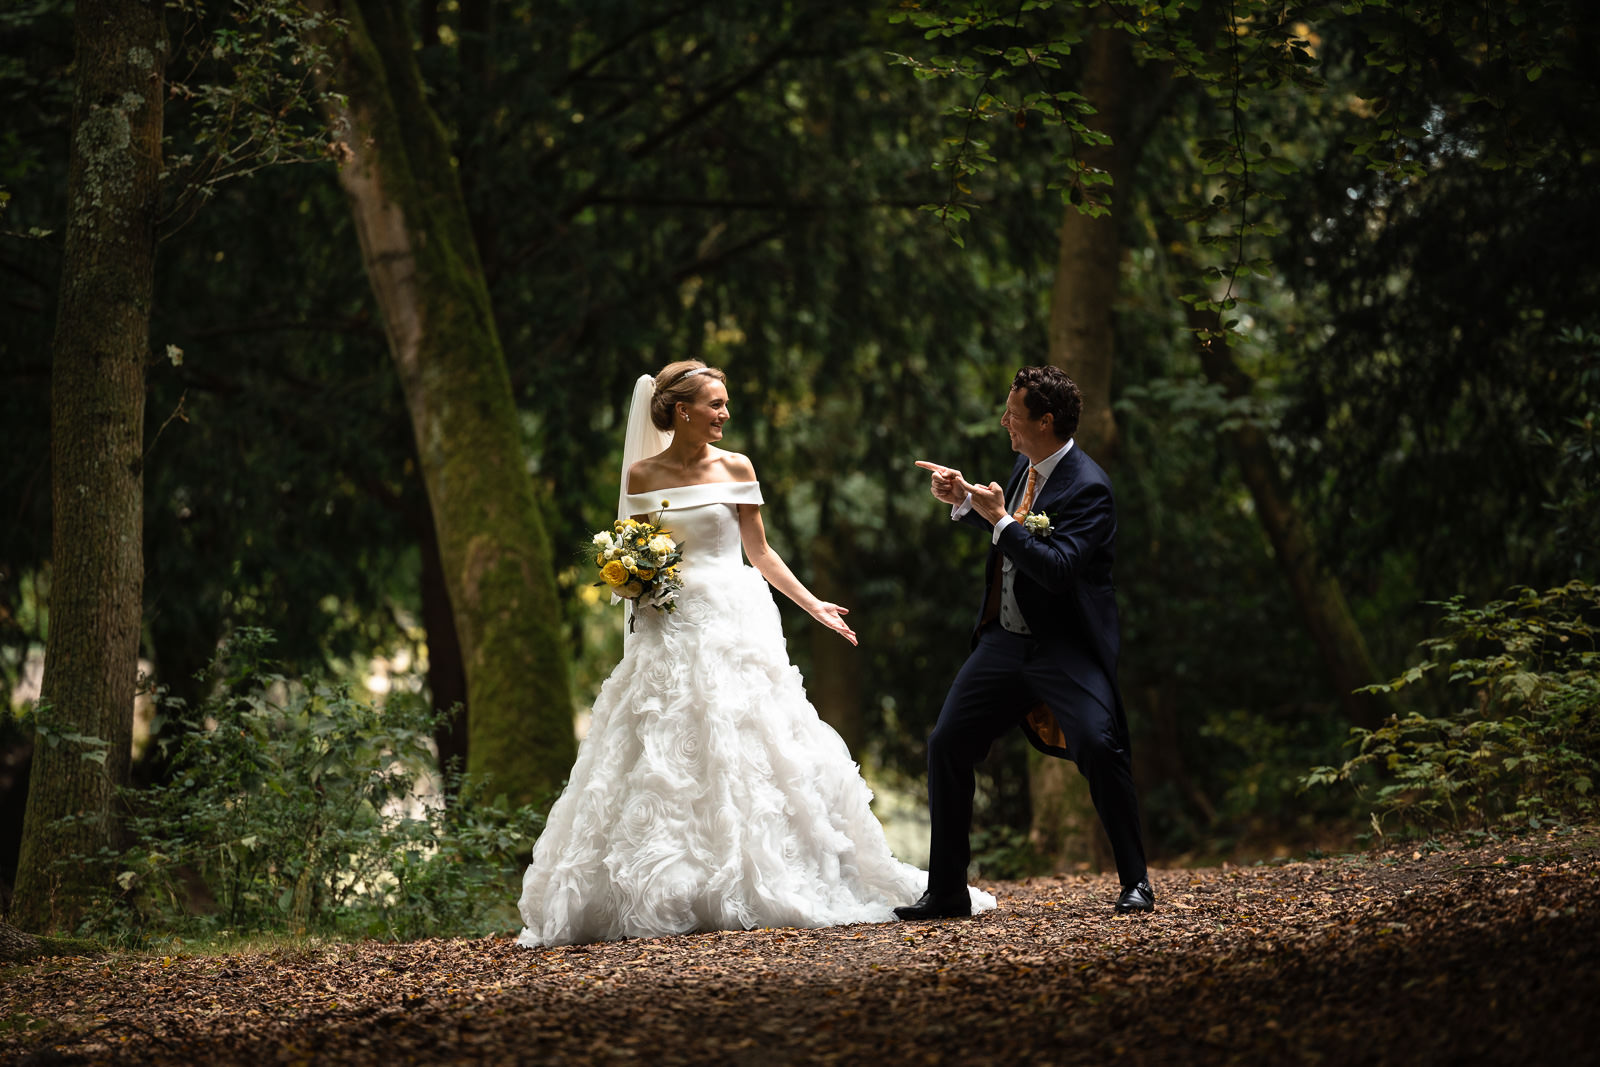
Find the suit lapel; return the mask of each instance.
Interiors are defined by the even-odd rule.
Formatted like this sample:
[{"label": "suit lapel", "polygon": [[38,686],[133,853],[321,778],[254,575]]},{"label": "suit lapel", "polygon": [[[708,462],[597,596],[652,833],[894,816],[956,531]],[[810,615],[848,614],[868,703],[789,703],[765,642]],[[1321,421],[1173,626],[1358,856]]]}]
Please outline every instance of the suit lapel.
[{"label": "suit lapel", "polygon": [[[1058,464],[1045,484],[1037,493],[1032,510],[1040,511],[1045,509],[1045,501],[1050,500],[1076,477],[1076,462],[1070,468],[1067,461],[1074,460],[1075,447]],[[980,627],[985,617],[988,601],[995,587],[997,570],[1001,565],[1003,554],[997,546],[992,545],[986,557],[984,599],[980,606]],[[1027,457],[1019,454],[1008,482],[1005,493],[1005,504],[1008,509],[1019,492],[1030,464]],[[975,628],[973,642],[977,640]]]},{"label": "suit lapel", "polygon": [[1038,493],[1032,510],[1036,512],[1047,512],[1070,494],[1071,488],[1077,482],[1079,450],[1075,444],[1057,464],[1047,481]]}]

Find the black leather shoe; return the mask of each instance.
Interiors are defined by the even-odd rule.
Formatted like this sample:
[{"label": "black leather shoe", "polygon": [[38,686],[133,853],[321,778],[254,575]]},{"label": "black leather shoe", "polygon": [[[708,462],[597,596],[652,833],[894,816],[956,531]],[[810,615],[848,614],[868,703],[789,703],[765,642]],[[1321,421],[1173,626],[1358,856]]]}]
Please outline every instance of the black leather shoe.
[{"label": "black leather shoe", "polygon": [[964,887],[959,893],[937,894],[929,890],[914,904],[894,908],[894,913],[899,919],[907,921],[967,917],[971,914],[970,895]]},{"label": "black leather shoe", "polygon": [[1119,914],[1128,914],[1138,912],[1149,913],[1155,911],[1155,901],[1153,889],[1147,879],[1125,887],[1115,905],[1115,912]]}]

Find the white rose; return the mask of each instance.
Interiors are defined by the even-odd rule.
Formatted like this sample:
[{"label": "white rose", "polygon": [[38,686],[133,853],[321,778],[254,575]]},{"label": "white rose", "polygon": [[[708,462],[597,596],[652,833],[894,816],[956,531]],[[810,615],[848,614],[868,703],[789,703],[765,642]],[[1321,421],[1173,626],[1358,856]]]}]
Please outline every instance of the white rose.
[{"label": "white rose", "polygon": [[614,541],[610,532],[602,531],[595,534],[593,538],[593,544],[598,547],[605,548],[609,548]]},{"label": "white rose", "polygon": [[674,546],[671,540],[665,536],[658,535],[651,540],[649,544],[649,550],[659,558],[663,558],[672,551]]},{"label": "white rose", "polygon": [[636,570],[637,565],[637,560],[632,554],[626,554],[621,557],[621,562],[624,567],[630,571]]}]

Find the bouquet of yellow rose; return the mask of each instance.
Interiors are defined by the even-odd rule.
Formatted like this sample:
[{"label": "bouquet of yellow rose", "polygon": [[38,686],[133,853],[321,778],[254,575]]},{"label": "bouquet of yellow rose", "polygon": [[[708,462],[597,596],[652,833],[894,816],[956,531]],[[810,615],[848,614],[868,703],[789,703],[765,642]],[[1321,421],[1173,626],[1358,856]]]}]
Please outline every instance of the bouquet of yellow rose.
[{"label": "bouquet of yellow rose", "polygon": [[683,585],[678,565],[682,555],[680,547],[668,533],[654,524],[629,518],[616,521],[612,531],[601,531],[593,534],[594,562],[599,570],[601,579],[595,586],[608,586],[616,596],[633,600],[640,606],[648,605],[662,612],[672,612],[676,606],[676,597]]}]

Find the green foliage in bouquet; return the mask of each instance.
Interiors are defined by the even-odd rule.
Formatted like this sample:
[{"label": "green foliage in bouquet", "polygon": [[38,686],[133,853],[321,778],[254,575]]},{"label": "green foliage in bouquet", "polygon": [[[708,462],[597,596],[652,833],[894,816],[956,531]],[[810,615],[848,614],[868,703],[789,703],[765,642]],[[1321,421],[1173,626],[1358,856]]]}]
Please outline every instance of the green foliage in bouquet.
[{"label": "green foliage in bouquet", "polygon": [[[682,578],[678,565],[682,557],[681,548],[668,532],[657,524],[629,519],[616,520],[612,531],[600,531],[592,536],[593,559],[601,580],[595,585],[606,585],[617,596],[667,612],[675,610],[677,593],[682,589]],[[669,501],[662,499],[662,507],[666,507]]]},{"label": "green foliage in bouquet", "polygon": [[354,698],[345,686],[299,684],[271,672],[261,655],[272,639],[265,630],[242,630],[225,651],[215,693],[198,709],[167,702],[158,742],[168,745],[172,776],[164,783],[125,791],[129,847],[92,857],[65,857],[63,861],[103,867],[105,888],[82,933],[121,942],[147,944],[165,937],[205,938],[265,933],[316,933],[404,940],[442,933],[464,937],[513,927],[516,876],[544,822],[538,807],[509,808],[484,781],[447,771],[456,789],[439,788],[431,739],[443,716],[412,695],[392,694],[382,708]]},{"label": "green foliage in bouquet", "polygon": [[1301,780],[1304,787],[1354,783],[1369,773],[1376,777],[1374,827],[1390,814],[1417,830],[1539,826],[1593,817],[1596,810],[1594,783],[1600,775],[1600,587],[1576,580],[1543,593],[1523,587],[1510,599],[1468,609],[1459,596],[1442,604],[1441,635],[1422,642],[1423,662],[1373,691],[1396,692],[1426,683],[1441,683],[1444,699],[1457,703],[1454,713],[1432,716],[1416,712],[1390,718],[1380,729],[1351,731],[1358,753],[1340,767],[1318,766]]}]

